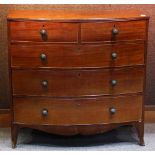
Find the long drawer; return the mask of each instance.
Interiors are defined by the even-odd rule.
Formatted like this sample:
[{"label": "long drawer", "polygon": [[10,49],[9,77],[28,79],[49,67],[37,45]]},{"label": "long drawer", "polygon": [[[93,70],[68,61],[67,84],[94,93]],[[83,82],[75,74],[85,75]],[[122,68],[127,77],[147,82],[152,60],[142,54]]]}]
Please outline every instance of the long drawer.
[{"label": "long drawer", "polygon": [[13,105],[14,115],[14,121],[20,123],[30,124],[37,125],[43,125],[47,124],[54,125],[74,125],[91,124],[118,123],[132,121],[137,121],[141,120],[142,116],[142,95],[133,95],[131,96],[109,97],[90,98],[76,99],[54,99],[50,98],[32,97],[21,98],[15,97],[13,99],[14,107]]},{"label": "long drawer", "polygon": [[64,68],[68,67],[69,68],[76,68],[81,67],[79,68],[93,67],[91,68],[100,67],[110,67],[127,66],[144,64],[144,51],[145,47],[143,43],[121,43],[123,44],[95,45],[58,45],[53,45],[49,44],[45,45],[14,45],[14,44],[10,46],[11,56],[11,66],[14,67],[37,68],[44,68],[48,67],[53,68],[60,68],[58,67]]},{"label": "long drawer", "polygon": [[131,67],[127,68],[113,69],[83,70],[12,70],[12,86],[14,95],[35,95],[48,96],[69,97],[88,96],[97,95],[101,95],[110,94],[110,95],[130,93],[143,92],[144,69],[143,67]]},{"label": "long drawer", "polygon": [[78,38],[78,24],[74,23],[60,23],[46,22],[28,21],[17,21],[15,22],[10,22],[10,40],[13,41],[26,41],[33,42],[31,41],[38,42],[77,42]]},{"label": "long drawer", "polygon": [[146,21],[140,20],[142,21],[134,21],[116,22],[107,22],[101,23],[103,22],[97,23],[85,23],[81,24],[81,38],[82,42],[91,42],[110,41],[122,41],[141,40],[145,40],[146,38]]}]

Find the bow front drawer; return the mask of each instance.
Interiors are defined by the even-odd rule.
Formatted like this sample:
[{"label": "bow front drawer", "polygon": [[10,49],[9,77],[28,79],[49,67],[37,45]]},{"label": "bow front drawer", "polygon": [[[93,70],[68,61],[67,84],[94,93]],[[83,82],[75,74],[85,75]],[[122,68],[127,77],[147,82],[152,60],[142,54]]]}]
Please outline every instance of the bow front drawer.
[{"label": "bow front drawer", "polygon": [[142,67],[130,67],[132,68],[116,69],[112,69],[84,70],[13,70],[12,75],[13,95],[25,95],[40,96],[38,95],[45,96],[68,97],[90,96],[95,95],[112,95],[129,93],[133,93],[142,92],[143,90],[144,68]]},{"label": "bow front drawer", "polygon": [[142,43],[123,43],[125,44],[103,45],[58,45],[60,46],[54,45],[14,45],[14,44],[10,46],[11,54],[11,65],[12,67],[35,68],[44,68],[48,67],[53,68],[75,68],[82,67],[84,68],[89,67],[93,68],[98,67],[110,67],[125,66],[140,65],[144,64],[144,55],[145,45]]},{"label": "bow front drawer", "polygon": [[46,22],[42,22],[24,21],[26,22],[18,21],[15,22],[10,22],[10,40],[13,41],[18,41],[43,42],[77,42],[78,36],[78,25],[73,23],[58,23]]},{"label": "bow front drawer", "polygon": [[127,22],[110,22],[92,23],[83,23],[81,26],[81,38],[82,42],[100,42],[104,41],[108,42],[115,41],[122,41],[141,40],[145,40],[146,38],[146,21],[128,21],[130,22],[125,21]]},{"label": "bow front drawer", "polygon": [[59,99],[31,97],[23,98],[14,97],[13,101],[14,105],[14,121],[20,123],[39,125],[49,124],[52,125],[80,125],[97,124],[112,123],[116,123],[132,121],[137,121],[141,120],[142,113],[141,109],[142,109],[142,95],[131,95],[133,96],[115,97],[90,98],[76,99]]}]

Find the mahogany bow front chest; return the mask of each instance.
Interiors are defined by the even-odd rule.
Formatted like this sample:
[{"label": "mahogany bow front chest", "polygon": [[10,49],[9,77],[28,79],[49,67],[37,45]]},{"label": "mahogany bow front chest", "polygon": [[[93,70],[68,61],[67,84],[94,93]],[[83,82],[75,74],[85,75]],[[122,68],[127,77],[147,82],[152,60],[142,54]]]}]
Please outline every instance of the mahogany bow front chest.
[{"label": "mahogany bow front chest", "polygon": [[144,99],[145,77],[148,25],[149,17],[137,11],[51,11],[30,11],[12,11],[8,16],[9,59],[10,71],[11,106],[12,112],[12,124],[11,128],[12,140],[12,148],[16,147],[17,137],[19,129],[23,127],[28,127],[56,134],[65,135],[73,135],[78,134],[87,135],[91,134],[102,133],[117,127],[124,125],[133,125],[137,130],[140,145],[144,145],[143,135],[144,137]]}]

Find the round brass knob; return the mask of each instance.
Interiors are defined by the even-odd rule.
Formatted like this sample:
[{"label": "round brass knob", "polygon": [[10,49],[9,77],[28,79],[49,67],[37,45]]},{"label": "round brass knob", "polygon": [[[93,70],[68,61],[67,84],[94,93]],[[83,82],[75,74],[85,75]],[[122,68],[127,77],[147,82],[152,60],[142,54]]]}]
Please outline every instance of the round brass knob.
[{"label": "round brass knob", "polygon": [[41,82],[41,83],[43,87],[47,87],[48,85],[48,81],[44,80]]},{"label": "round brass knob", "polygon": [[43,30],[40,30],[40,34],[43,41],[47,41],[48,39],[47,31],[45,29],[41,29]]},{"label": "round brass knob", "polygon": [[111,114],[115,114],[116,112],[116,108],[112,107],[109,109],[109,110]]},{"label": "round brass knob", "polygon": [[44,116],[48,116],[48,110],[47,109],[43,109],[42,112],[43,117]]},{"label": "round brass knob", "polygon": [[114,52],[111,54],[111,58],[114,60],[117,58],[117,54],[118,53]]},{"label": "round brass knob", "polygon": [[43,30],[40,30],[40,33],[42,36],[47,34],[47,31],[45,29],[41,29]]},{"label": "round brass knob", "polygon": [[112,87],[113,85],[114,87],[117,83],[117,80],[111,80]]},{"label": "round brass knob", "polygon": [[118,29],[114,27],[112,30],[112,34],[115,35],[116,35],[120,32],[119,31]]},{"label": "round brass knob", "polygon": [[40,53],[40,59],[43,61],[45,61],[47,58],[46,54],[42,53],[41,55]]}]

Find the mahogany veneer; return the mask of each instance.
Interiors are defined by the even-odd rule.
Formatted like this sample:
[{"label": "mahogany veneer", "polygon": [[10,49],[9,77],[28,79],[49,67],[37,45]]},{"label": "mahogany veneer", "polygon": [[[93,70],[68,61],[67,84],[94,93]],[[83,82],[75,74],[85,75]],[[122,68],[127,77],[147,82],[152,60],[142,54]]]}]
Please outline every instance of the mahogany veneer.
[{"label": "mahogany veneer", "polygon": [[40,38],[40,33],[38,33],[38,30],[45,29],[47,30],[48,36],[47,40],[50,42],[77,42],[78,32],[78,24],[70,23],[58,23],[40,22],[32,22],[26,21],[24,22],[11,22],[10,25],[10,36],[12,41],[32,41],[41,42],[43,41],[41,37]]},{"label": "mahogany veneer", "polygon": [[[106,41],[106,42],[118,40],[116,41],[124,41],[129,40],[127,41],[138,40],[145,40],[146,36],[146,26],[145,21],[128,21],[124,22],[120,21],[122,22],[118,22],[94,23],[87,23],[81,24],[81,38],[82,42],[95,42]],[[119,33],[119,35],[111,35],[111,28],[114,27],[118,29]],[[134,30],[133,28],[134,26]]]},{"label": "mahogany veneer", "polygon": [[56,11],[31,11],[12,11],[8,16],[9,55],[10,73],[10,83],[12,118],[11,135],[12,133],[12,147],[15,148],[19,129],[23,127],[29,127],[51,133],[63,135],[70,135],[81,134],[86,135],[106,132],[114,128],[124,125],[133,125],[137,130],[140,145],[144,145],[144,104],[146,64],[147,40],[148,23],[149,17],[137,11],[97,11],[93,12],[77,11],[68,12]]},{"label": "mahogany veneer", "polygon": [[[56,68],[78,68],[95,68],[102,67],[100,68],[117,67],[126,66],[139,65],[143,65],[144,63],[144,56],[145,46],[143,42],[139,42],[141,43],[127,43],[107,44],[103,44],[95,45],[97,44],[83,45],[63,45],[52,45],[48,44],[44,45],[34,45],[14,44],[10,47],[11,49],[11,63],[12,67],[17,68]],[[118,58],[113,61],[111,58],[114,51],[117,51]],[[43,60],[37,58],[40,57],[43,52],[47,56],[46,60],[42,61]]]},{"label": "mahogany veneer", "polygon": [[[143,91],[144,69],[142,66],[133,68],[114,69],[82,70],[60,70],[62,71],[54,70],[50,70],[52,71],[46,70],[12,70],[12,85],[13,95],[43,96],[64,97],[74,97],[87,96],[110,95],[116,95],[130,93],[137,93]],[[47,86],[44,86],[42,82],[47,81]],[[112,85],[112,80],[116,80],[116,84]]]},{"label": "mahogany veneer", "polygon": [[[122,122],[135,121],[140,120],[142,113],[141,108],[142,110],[142,96],[140,95],[126,95],[128,96],[110,97],[87,98],[73,99],[55,99],[40,97],[36,98],[34,97],[26,98],[20,97],[16,97],[13,99],[14,105],[14,116],[15,122],[30,124],[35,125],[43,125],[47,124],[60,125],[80,125],[84,124],[87,125],[96,124],[100,124],[117,123]],[[48,109],[48,117],[42,117],[40,114],[44,106]],[[109,112],[109,109],[114,107],[118,110],[116,114],[112,116]]]}]

